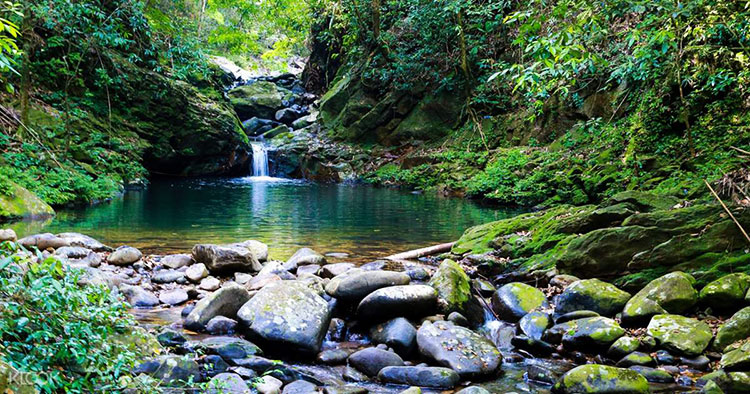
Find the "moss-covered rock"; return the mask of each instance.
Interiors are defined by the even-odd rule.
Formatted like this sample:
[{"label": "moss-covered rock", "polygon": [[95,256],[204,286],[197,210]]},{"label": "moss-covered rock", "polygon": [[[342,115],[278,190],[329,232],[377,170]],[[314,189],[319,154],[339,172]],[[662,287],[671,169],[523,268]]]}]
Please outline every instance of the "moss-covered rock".
[{"label": "moss-covered rock", "polygon": [[662,348],[687,356],[696,356],[701,354],[708,346],[713,337],[710,327],[705,322],[683,316],[677,315],[661,314],[663,315],[655,315],[651,320],[647,328],[648,335],[654,337]]},{"label": "moss-covered rock", "polygon": [[471,298],[471,286],[469,277],[459,265],[454,260],[446,259],[441,264],[439,268],[428,283],[437,290],[438,298],[438,306],[441,312],[447,314],[454,312],[463,312]]},{"label": "moss-covered rock", "polygon": [[736,273],[727,275],[712,282],[705,286],[700,293],[700,302],[705,305],[720,311],[730,310],[735,308],[743,302],[746,294],[750,286],[750,275],[743,273]]},{"label": "moss-covered rock", "polygon": [[515,282],[504,285],[493,294],[491,302],[492,307],[495,312],[502,319],[510,321],[516,321],[535,309],[547,306],[547,301],[545,295],[538,289],[532,286],[522,283]]},{"label": "moss-covered rock", "polygon": [[623,336],[616,340],[610,347],[607,352],[607,355],[615,359],[618,359],[638,350],[640,346],[640,341],[636,338],[629,336]]},{"label": "moss-covered rock", "polygon": [[639,394],[645,394],[650,392],[649,386],[647,381],[643,376],[632,370],[596,364],[590,364],[577,367],[565,373],[553,387],[553,392],[569,394],[598,393]]},{"label": "moss-covered rock", "polygon": [[521,318],[519,322],[519,328],[524,335],[533,340],[541,340],[544,331],[551,326],[552,322],[551,316],[548,313],[540,311],[532,311]]},{"label": "moss-covered rock", "polygon": [[258,81],[253,83],[237,87],[229,91],[227,94],[233,107],[241,119],[249,119],[253,117],[257,117],[263,119],[275,119],[275,112],[283,108],[283,97],[282,93],[274,83],[266,81]]},{"label": "moss-covered rock", "polygon": [[619,289],[615,286],[597,279],[588,279],[575,282],[566,288],[556,301],[555,314],[559,316],[571,312],[583,310],[587,310],[592,311],[604,316],[612,316],[621,311],[626,302],[630,299],[630,294]]},{"label": "moss-covered rock", "polygon": [[698,293],[693,287],[695,280],[691,275],[681,272],[673,272],[652,281],[625,304],[622,315],[623,323],[634,323],[647,320],[653,315],[669,313],[678,314],[682,313],[694,306],[698,298]]},{"label": "moss-covered rock", "polygon": [[715,348],[720,351],[724,351],[727,347],[737,341],[750,338],[750,307],[745,307],[737,312],[727,320],[719,327],[714,344]]},{"label": "moss-covered rock", "polygon": [[574,349],[607,348],[613,344],[616,340],[625,334],[625,330],[621,328],[617,322],[611,319],[603,317],[588,317],[586,318],[578,319],[555,325],[546,331],[543,338],[550,343],[557,343],[562,342],[566,348]]},{"label": "moss-covered rock", "polygon": [[55,213],[52,208],[33,193],[26,189],[8,180],[1,180],[0,185],[4,182],[7,186],[7,192],[0,192],[0,222],[21,219],[43,218],[53,216]]},{"label": "moss-covered rock", "polygon": [[720,361],[720,366],[728,371],[733,370],[746,370],[750,365],[750,342],[745,342],[742,346],[723,355]]}]

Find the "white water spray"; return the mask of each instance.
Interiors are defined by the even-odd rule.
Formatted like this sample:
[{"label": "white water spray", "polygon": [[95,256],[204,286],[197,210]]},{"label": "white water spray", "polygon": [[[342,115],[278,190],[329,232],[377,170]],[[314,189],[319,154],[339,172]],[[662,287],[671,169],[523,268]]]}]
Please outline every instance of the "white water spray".
[{"label": "white water spray", "polygon": [[253,158],[252,168],[254,177],[269,177],[268,155],[265,146],[261,143],[251,143]]}]

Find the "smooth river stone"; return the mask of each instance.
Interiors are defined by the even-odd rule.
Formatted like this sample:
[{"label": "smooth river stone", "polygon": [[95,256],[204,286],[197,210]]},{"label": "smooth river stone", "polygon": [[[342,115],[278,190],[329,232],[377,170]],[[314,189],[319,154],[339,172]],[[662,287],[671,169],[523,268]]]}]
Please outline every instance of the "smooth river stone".
[{"label": "smooth river stone", "polygon": [[331,296],[341,300],[354,301],[360,300],[369,294],[377,290],[385,287],[403,285],[409,284],[410,278],[406,273],[398,272],[377,270],[352,273],[346,273],[341,276],[333,278],[326,287],[326,292]]},{"label": "smooth river stone", "polygon": [[436,310],[437,304],[437,293],[435,289],[427,285],[406,285],[402,286],[394,286],[382,288],[371,293],[361,301],[357,309],[357,315],[363,319],[370,319],[389,318],[407,316],[423,316],[432,314]]},{"label": "smooth river stone", "polygon": [[267,258],[267,246],[257,241],[247,241],[243,243],[224,245],[202,244],[195,245],[192,250],[192,256],[195,262],[205,264],[208,270],[212,272],[217,271],[235,271],[256,272],[262,269],[261,261],[263,257]]},{"label": "smooth river stone", "polygon": [[435,367],[405,366],[389,366],[380,370],[378,377],[381,381],[389,383],[437,388],[452,388],[456,386],[460,380],[459,374],[449,368]]},{"label": "smooth river stone", "polygon": [[235,284],[230,284],[218,290],[196,303],[195,307],[187,316],[184,323],[184,327],[191,330],[199,331],[204,329],[206,324],[214,317],[221,315],[227,317],[232,318],[236,316],[238,311],[250,298],[248,291],[242,286]]},{"label": "smooth river stone", "polygon": [[433,323],[427,321],[422,324],[417,333],[417,343],[420,351],[425,357],[435,360],[439,365],[453,369],[462,377],[489,374],[494,372],[501,363],[501,354],[491,341],[465,327],[457,326],[450,322],[440,321]]},{"label": "smooth river stone", "polygon": [[128,246],[121,246],[108,256],[107,261],[109,264],[118,265],[129,265],[141,259],[142,253],[138,249]]}]

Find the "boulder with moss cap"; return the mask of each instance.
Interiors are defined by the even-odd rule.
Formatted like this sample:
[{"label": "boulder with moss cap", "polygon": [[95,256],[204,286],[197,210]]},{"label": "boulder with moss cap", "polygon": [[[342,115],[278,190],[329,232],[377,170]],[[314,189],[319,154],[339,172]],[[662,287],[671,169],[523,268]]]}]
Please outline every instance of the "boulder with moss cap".
[{"label": "boulder with moss cap", "polygon": [[642,375],[632,370],[597,364],[589,364],[577,367],[565,373],[553,387],[552,392],[561,394],[598,393],[639,394],[645,394],[650,393],[648,382]]},{"label": "boulder with moss cap", "polygon": [[681,314],[694,306],[698,298],[698,293],[693,287],[695,280],[691,275],[683,272],[673,272],[652,281],[642,289],[625,304],[622,315],[623,323],[635,323],[644,321],[655,315],[668,313]]}]

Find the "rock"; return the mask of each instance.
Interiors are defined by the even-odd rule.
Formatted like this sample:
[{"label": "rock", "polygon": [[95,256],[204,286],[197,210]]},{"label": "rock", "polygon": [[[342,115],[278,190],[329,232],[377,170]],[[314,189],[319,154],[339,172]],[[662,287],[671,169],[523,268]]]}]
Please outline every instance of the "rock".
[{"label": "rock", "polygon": [[257,117],[263,119],[270,119],[274,118],[276,112],[284,107],[282,94],[274,83],[264,81],[258,81],[253,83],[239,86],[231,90],[227,94],[231,104],[241,119],[249,119],[253,117]]},{"label": "rock", "polygon": [[607,351],[607,355],[615,359],[619,359],[629,354],[638,350],[640,346],[640,341],[636,338],[628,336],[622,336],[613,343]]},{"label": "rock", "polygon": [[533,311],[523,316],[519,322],[519,329],[528,337],[535,340],[541,340],[544,331],[552,325],[552,321],[550,315],[547,313],[539,311]]},{"label": "rock", "polygon": [[305,111],[300,111],[293,108],[285,108],[278,110],[275,114],[275,120],[285,124],[290,125],[296,120],[300,118],[305,115],[306,115]]},{"label": "rock", "polygon": [[364,374],[360,372],[354,368],[349,366],[345,366],[342,375],[343,381],[352,382],[368,382],[370,379]]},{"label": "rock", "polygon": [[437,290],[438,300],[438,308],[441,313],[448,314],[452,312],[461,312],[465,311],[471,298],[471,285],[469,277],[464,271],[459,264],[452,260],[446,259],[441,264],[430,280],[428,284]]},{"label": "rock", "polygon": [[550,280],[549,285],[555,287],[565,290],[563,289],[567,288],[571,284],[576,282],[580,280],[578,277],[570,275],[560,274],[561,275],[556,275]]},{"label": "rock", "polygon": [[219,289],[221,284],[219,280],[214,277],[210,276],[205,278],[200,281],[199,288],[208,291],[213,291]]},{"label": "rock", "polygon": [[448,316],[446,320],[452,322],[457,325],[464,326],[469,326],[469,320],[459,312],[451,312]]},{"label": "rock", "polygon": [[617,367],[627,368],[633,366],[650,366],[654,364],[653,358],[648,354],[636,351],[629,354],[625,356],[616,363]]},{"label": "rock", "polygon": [[223,316],[216,316],[211,319],[206,325],[206,331],[212,335],[219,335],[230,334],[234,333],[237,325],[237,321]]},{"label": "rock", "polygon": [[674,377],[671,374],[664,370],[639,365],[635,365],[628,368],[635,371],[645,377],[648,382],[657,383],[674,383],[675,381]]},{"label": "rock", "polygon": [[728,346],[735,342],[743,339],[750,338],[750,307],[745,307],[737,312],[727,320],[719,327],[714,344],[714,346],[717,350],[722,351]]},{"label": "rock", "polygon": [[92,250],[95,252],[107,252],[112,251],[112,248],[108,247],[97,240],[89,236],[83,234],[70,232],[56,234],[57,237],[63,239],[69,246],[76,247],[81,247]]},{"label": "rock", "polygon": [[482,336],[464,327],[457,326],[450,322],[440,321],[433,323],[427,321],[422,324],[417,333],[417,343],[420,351],[425,357],[435,360],[439,365],[453,369],[462,377],[474,375],[483,375],[493,373],[501,363],[501,356],[494,344]]},{"label": "rock", "polygon": [[484,297],[488,297],[492,295],[497,289],[488,280],[480,279],[473,279],[473,284],[475,289]]},{"label": "rock", "polygon": [[654,316],[651,320],[647,328],[648,334],[656,339],[659,345],[665,349],[687,356],[696,356],[701,354],[707,347],[713,336],[710,328],[706,323],[699,320],[678,315],[673,315],[663,314]]},{"label": "rock", "polygon": [[192,264],[193,260],[191,255],[187,254],[175,254],[173,255],[169,255],[165,256],[160,260],[160,264],[172,269],[177,269]]},{"label": "rock", "polygon": [[393,286],[406,285],[410,283],[410,278],[405,273],[397,272],[376,270],[374,271],[368,271],[343,274],[346,276],[333,278],[326,286],[326,292],[331,296],[340,299],[350,301],[358,301],[374,291],[386,287]]},{"label": "rock", "polygon": [[283,385],[282,381],[272,376],[268,375],[265,375],[258,378],[254,385],[255,390],[260,394],[279,394],[280,390]]},{"label": "rock", "polygon": [[370,391],[363,387],[351,386],[325,386],[324,389],[324,394],[366,394]]},{"label": "rock", "polygon": [[219,245],[207,244],[198,244],[193,247],[192,252],[192,257],[195,262],[204,264],[208,270],[212,272],[233,271],[256,272],[262,269],[260,258],[263,254],[253,250],[242,244]]},{"label": "rock", "polygon": [[397,384],[436,388],[445,388],[449,389],[455,387],[460,380],[459,374],[449,368],[435,367],[403,366],[389,366],[380,370],[378,377],[381,381]]},{"label": "rock", "polygon": [[746,372],[728,372],[724,370],[718,370],[711,373],[704,375],[700,378],[699,382],[705,382],[705,385],[701,393],[734,394],[744,394],[750,391],[750,373]]},{"label": "rock", "polygon": [[672,354],[665,350],[658,350],[655,354],[656,360],[658,364],[663,365],[672,365],[676,364],[677,360]]},{"label": "rock", "polygon": [[236,364],[241,360],[245,360],[262,354],[262,350],[257,346],[251,342],[240,338],[225,336],[218,336],[216,337],[209,337],[197,343],[191,343],[190,347],[197,351],[201,351],[205,353],[218,355],[224,359]]},{"label": "rock", "polygon": [[160,293],[159,299],[162,303],[170,305],[178,305],[188,300],[188,296],[187,292],[181,289],[175,289],[173,290],[167,291]]},{"label": "rock", "polygon": [[561,315],[570,312],[581,310],[587,310],[596,312],[603,316],[610,317],[621,311],[626,302],[630,299],[630,294],[617,288],[613,285],[596,279],[579,280],[568,286],[556,300],[555,315]]},{"label": "rock", "polygon": [[191,282],[197,283],[201,281],[201,280],[209,275],[208,271],[203,263],[200,263],[189,266],[185,271],[185,275]]},{"label": "rock", "polygon": [[186,381],[201,382],[200,366],[194,360],[180,356],[169,355],[158,358],[159,365],[151,375],[155,378],[161,381],[160,383],[168,386],[173,385],[178,385]]},{"label": "rock", "polygon": [[387,322],[375,326],[370,329],[370,335],[374,343],[384,344],[392,348],[399,354],[403,356],[408,355],[414,347],[416,343],[416,336],[417,330],[408,320],[402,317],[398,317]]},{"label": "rock", "polygon": [[355,265],[351,263],[336,263],[334,264],[328,264],[324,266],[320,269],[320,276],[324,278],[332,278],[336,276],[340,275],[351,269],[355,267]]},{"label": "rock", "polygon": [[317,387],[315,384],[308,382],[304,380],[296,380],[286,385],[283,390],[281,394],[313,394],[318,393]]},{"label": "rock", "polygon": [[295,267],[306,265],[321,265],[326,263],[325,257],[319,253],[309,248],[301,248],[295,252],[293,256],[286,262],[285,266],[290,267]]},{"label": "rock", "polygon": [[261,277],[273,275],[280,275],[287,272],[282,263],[278,261],[270,261],[263,265],[263,268],[258,272],[257,277]]},{"label": "rock", "polygon": [[215,376],[209,381],[206,392],[208,394],[248,394],[252,392],[241,376],[235,373],[226,373],[221,373]]},{"label": "rock", "polygon": [[373,319],[406,316],[411,316],[426,315],[432,313],[435,309],[437,301],[437,293],[431,286],[423,285],[406,285],[402,286],[394,286],[382,288],[371,293],[360,302],[357,309],[357,315],[363,319]]},{"label": "rock", "polygon": [[172,270],[160,270],[155,273],[151,279],[152,282],[157,283],[170,283],[177,282],[184,279],[185,275],[183,272]]},{"label": "rock", "polygon": [[127,246],[121,246],[108,256],[107,261],[109,264],[118,265],[129,265],[141,259],[142,253],[137,249],[133,247]]},{"label": "rock", "polygon": [[714,309],[714,310],[723,311],[735,309],[744,302],[745,295],[750,287],[750,275],[743,273],[737,273],[724,276],[708,284],[701,290],[699,298],[701,303]]},{"label": "rock", "polygon": [[700,371],[704,371],[708,370],[711,360],[707,357],[703,355],[698,356],[689,358],[685,357],[680,357],[680,364],[685,365],[689,368]]},{"label": "rock", "polygon": [[197,303],[195,307],[186,318],[184,323],[184,327],[191,330],[199,331],[204,329],[206,324],[213,318],[219,315],[232,318],[236,316],[238,311],[250,298],[248,291],[240,285],[235,284],[231,284],[214,292]]},{"label": "rock", "polygon": [[528,313],[538,308],[547,307],[547,301],[545,295],[539,290],[523,283],[515,282],[504,285],[493,294],[491,302],[492,308],[498,315],[501,319],[514,322],[518,320]]},{"label": "rock", "polygon": [[81,259],[86,257],[94,251],[83,247],[67,246],[56,249],[53,255],[65,258],[70,260]]},{"label": "rock", "polygon": [[732,371],[736,370],[745,371],[750,367],[750,342],[745,342],[743,345],[736,349],[728,352],[723,355],[720,361],[720,366],[728,371]]},{"label": "rock", "polygon": [[317,355],[316,359],[320,362],[327,365],[340,365],[345,363],[348,358],[354,351],[352,349],[340,348],[338,349],[334,349],[326,350],[321,352]]},{"label": "rock", "polygon": [[245,285],[249,291],[254,291],[259,290],[271,283],[283,280],[277,275],[269,275],[261,276],[259,275],[249,280]]},{"label": "rock", "polygon": [[302,266],[298,267],[296,271],[297,275],[302,275],[307,274],[314,275],[318,275],[319,272],[321,268],[321,266],[317,265],[304,265],[306,266]]},{"label": "rock", "polygon": [[157,335],[156,339],[162,346],[167,347],[176,347],[181,345],[186,342],[186,338],[180,333],[176,331],[169,329],[165,329]]},{"label": "rock", "polygon": [[250,333],[268,342],[279,344],[308,353],[317,353],[325,336],[331,316],[328,304],[318,293],[310,288],[305,282],[297,281],[284,281],[270,284],[262,289],[243,305],[237,314],[238,318],[248,329]]},{"label": "rock", "polygon": [[577,367],[565,373],[553,387],[553,392],[566,394],[591,393],[645,394],[650,393],[648,382],[643,376],[632,370],[596,364],[590,364]]},{"label": "rock", "polygon": [[555,320],[555,324],[561,324],[569,321],[576,320],[589,317],[596,317],[601,316],[597,312],[585,310],[580,310],[578,311],[571,312],[558,316]]},{"label": "rock", "polygon": [[356,352],[350,355],[348,360],[350,364],[369,377],[377,376],[381,369],[390,366],[403,366],[404,363],[400,356],[395,353],[385,350],[371,347]]},{"label": "rock", "polygon": [[597,347],[601,348],[610,346],[619,338],[624,335],[625,331],[614,320],[601,316],[574,320],[561,324],[557,324],[546,331],[542,338],[546,341],[555,344],[562,342],[567,347],[574,349],[583,349],[593,347]]},{"label": "rock", "polygon": [[681,314],[697,303],[697,292],[693,287],[695,280],[692,276],[683,272],[673,272],[652,281],[642,289],[625,304],[622,316],[623,323],[635,323],[650,319],[653,315],[666,313]]},{"label": "rock", "polygon": [[120,290],[127,300],[129,304],[135,307],[151,307],[159,305],[160,301],[154,294],[138,286],[123,285],[120,286]]},{"label": "rock", "polygon": [[17,240],[17,236],[14,230],[12,229],[0,229],[0,242],[10,241],[12,242],[16,242]]},{"label": "rock", "polygon": [[457,392],[456,394],[492,394],[487,390],[485,389],[477,386],[471,386]]},{"label": "rock", "polygon": [[36,234],[19,239],[17,242],[21,245],[28,249],[34,247],[41,251],[51,248],[55,249],[66,246],[70,246],[69,240],[57,236],[50,233],[44,233],[42,234]]}]

